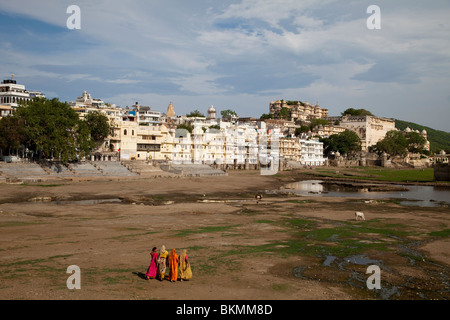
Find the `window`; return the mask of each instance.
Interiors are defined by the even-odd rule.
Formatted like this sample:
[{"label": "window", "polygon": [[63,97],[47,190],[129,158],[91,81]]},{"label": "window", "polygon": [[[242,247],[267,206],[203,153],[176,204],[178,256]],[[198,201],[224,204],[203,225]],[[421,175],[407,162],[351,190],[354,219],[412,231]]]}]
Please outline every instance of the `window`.
[{"label": "window", "polygon": [[124,130],[124,135],[127,135],[127,129]]}]

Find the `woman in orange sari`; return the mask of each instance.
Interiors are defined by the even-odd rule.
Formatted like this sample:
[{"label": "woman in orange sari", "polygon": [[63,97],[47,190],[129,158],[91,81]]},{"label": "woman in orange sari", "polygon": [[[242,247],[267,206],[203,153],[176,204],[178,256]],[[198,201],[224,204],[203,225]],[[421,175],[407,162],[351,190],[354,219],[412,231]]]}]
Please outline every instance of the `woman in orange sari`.
[{"label": "woman in orange sari", "polygon": [[169,255],[168,259],[169,275],[169,280],[172,282],[176,282],[177,280],[178,274],[178,270],[179,258],[175,251],[175,249],[172,249],[171,253]]}]

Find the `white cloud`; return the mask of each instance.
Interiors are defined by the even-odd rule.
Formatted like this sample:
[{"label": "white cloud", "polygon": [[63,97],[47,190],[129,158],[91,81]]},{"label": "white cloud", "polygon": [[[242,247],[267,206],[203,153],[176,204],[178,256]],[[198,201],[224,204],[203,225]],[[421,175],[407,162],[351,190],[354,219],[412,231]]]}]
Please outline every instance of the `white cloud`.
[{"label": "white cloud", "polygon": [[[381,9],[382,30],[367,30],[366,23],[368,2],[326,0],[293,0],[191,1],[146,1],[78,0],[82,15],[82,30],[69,32],[65,27],[68,16],[66,9],[73,1],[49,0],[0,0],[0,11],[14,14],[20,22],[23,14],[61,29],[54,39],[55,43],[64,43],[68,50],[54,49],[49,41],[49,50],[34,51],[30,48],[24,49],[10,37],[0,45],[0,72],[8,74],[12,72],[31,78],[49,79],[47,84],[59,79],[60,96],[77,95],[80,87],[86,84],[101,89],[105,98],[116,98],[120,101],[108,101],[120,105],[138,95],[144,104],[153,104],[152,98],[167,106],[171,96],[187,109],[191,105],[228,105],[254,116],[267,112],[269,100],[284,98],[327,102],[331,111],[345,105],[373,105],[373,109],[390,112],[383,100],[395,101],[398,111],[413,114],[411,107],[420,114],[422,106],[414,106],[414,100],[423,103],[426,92],[434,92],[427,99],[430,103],[448,105],[446,90],[450,84],[450,50],[448,17],[450,13],[448,1],[377,1]],[[49,36],[36,30],[28,30],[29,34],[21,33],[21,40]],[[434,121],[441,129],[449,126],[438,116],[433,116]],[[312,81],[303,81],[302,77],[311,77]],[[247,95],[241,93],[248,89]]]}]

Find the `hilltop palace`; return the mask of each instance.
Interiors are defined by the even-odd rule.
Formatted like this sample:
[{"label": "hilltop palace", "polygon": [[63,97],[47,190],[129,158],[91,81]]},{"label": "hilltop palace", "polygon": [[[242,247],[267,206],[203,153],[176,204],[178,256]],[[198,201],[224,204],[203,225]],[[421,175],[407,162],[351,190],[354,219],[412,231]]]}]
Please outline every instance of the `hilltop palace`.
[{"label": "hilltop palace", "polygon": [[[225,119],[219,119],[215,108],[211,106],[207,111],[207,117],[198,117],[176,116],[174,104],[170,103],[165,114],[148,106],[142,106],[137,102],[131,107],[122,108],[95,98],[85,91],[74,101],[68,103],[82,117],[91,112],[98,111],[106,115],[114,129],[114,133],[106,139],[103,145],[93,153],[90,160],[95,161],[113,161],[134,160],[171,161],[185,163],[200,163],[226,167],[256,168],[262,162],[276,158],[299,165],[320,166],[326,163],[323,153],[323,143],[319,142],[319,137],[327,137],[348,130],[356,132],[361,139],[363,152],[383,138],[389,130],[395,130],[395,120],[373,116],[345,116],[329,117],[328,110],[316,104],[311,106],[308,102],[279,100],[270,102],[269,109],[271,119],[242,118],[231,116]],[[20,102],[26,102],[35,97],[45,97],[42,93],[27,91],[23,85],[18,85],[14,79],[2,81],[0,88],[0,109],[2,117],[11,115]],[[314,119],[326,119],[329,124],[319,125],[297,137],[294,130],[301,125],[307,124]],[[289,110],[289,119],[280,119],[278,116],[284,108]],[[182,129],[176,129],[181,125],[187,125],[193,128],[192,132]]]}]

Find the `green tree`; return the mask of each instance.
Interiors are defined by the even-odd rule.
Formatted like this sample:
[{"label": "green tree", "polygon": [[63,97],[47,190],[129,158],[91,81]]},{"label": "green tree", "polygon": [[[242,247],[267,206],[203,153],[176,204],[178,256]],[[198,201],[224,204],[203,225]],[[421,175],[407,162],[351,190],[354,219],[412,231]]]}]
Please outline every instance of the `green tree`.
[{"label": "green tree", "polygon": [[291,116],[291,112],[289,108],[285,107],[282,107],[278,114],[278,116],[280,119],[284,119],[289,120]]},{"label": "green tree", "polygon": [[195,110],[186,115],[186,117],[205,117],[204,114],[202,114],[199,110]]},{"label": "green tree", "polygon": [[261,120],[272,119],[274,118],[273,114],[262,114],[260,118]]},{"label": "green tree", "polygon": [[286,101],[287,105],[291,105],[290,106],[299,104],[303,106],[305,104],[301,101],[288,101],[290,100]]},{"label": "green tree", "polygon": [[192,133],[193,129],[194,129],[192,125],[188,124],[179,124],[176,129],[184,129],[188,131],[190,133]]},{"label": "green tree", "polygon": [[329,124],[329,121],[324,119],[317,118],[312,120],[311,119],[311,123],[310,126],[311,130],[320,125],[325,125]]},{"label": "green tree", "polygon": [[233,116],[237,116],[237,113],[234,111],[230,109],[228,109],[221,111],[221,114],[222,118],[227,118]]},{"label": "green tree", "polygon": [[374,149],[378,154],[382,154],[384,152],[392,156],[405,156],[408,151],[408,142],[402,132],[394,130],[390,130],[392,131],[387,132],[386,136],[376,144]]},{"label": "green tree", "polygon": [[423,153],[426,140],[422,135],[416,132],[409,132],[405,133],[405,138],[408,144],[408,151],[414,153]]},{"label": "green tree", "polygon": [[343,116],[349,115],[354,116],[362,116],[366,115],[373,116],[373,114],[369,111],[365,109],[359,109],[349,108],[340,114]]},{"label": "green tree", "polygon": [[85,116],[85,121],[88,126],[92,140],[98,144],[103,143],[104,139],[108,137],[111,133],[112,128],[106,115],[98,111],[93,112],[89,113]]},{"label": "green tree", "polygon": [[220,125],[212,125],[208,127],[211,129],[215,129],[220,130]]},{"label": "green tree", "polygon": [[16,153],[19,148],[27,143],[26,134],[23,120],[15,116],[7,116],[0,119],[0,148],[3,155],[10,155]]},{"label": "green tree", "polygon": [[430,143],[430,147],[432,152],[438,153],[442,150],[444,150],[448,153],[450,153],[450,132],[446,132],[444,131],[438,130],[418,124],[404,121],[396,119],[395,122],[396,128],[403,131],[408,127],[414,130],[418,130],[421,132],[426,129],[427,133],[427,138]]},{"label": "green tree", "polygon": [[24,130],[26,138],[26,145],[30,150],[40,154],[42,158],[49,159],[57,159],[65,163],[71,160],[75,160],[80,152],[89,153],[91,145],[89,135],[89,127],[81,122],[76,112],[66,103],[61,102],[57,99],[36,98],[24,105],[19,106],[15,113],[15,117],[19,118],[24,124]]},{"label": "green tree", "polygon": [[307,133],[310,129],[310,127],[305,125],[301,125],[301,127],[295,129],[295,136],[297,136],[297,137],[301,135],[301,133]]},{"label": "green tree", "polygon": [[338,134],[332,135],[328,138],[319,139],[324,143],[324,150],[325,154],[329,154],[332,152],[338,152],[343,155],[345,154],[349,156],[357,152],[361,151],[361,141],[358,135],[352,131],[346,130]]}]

